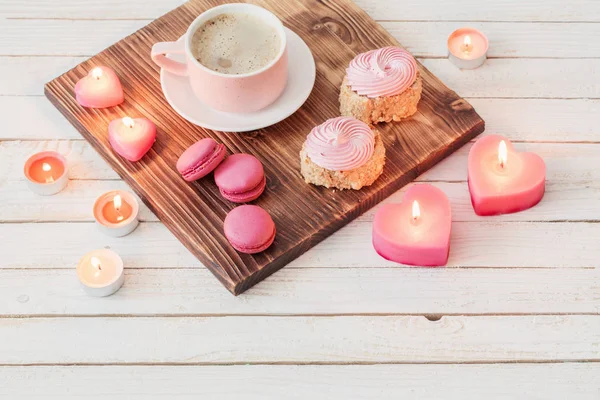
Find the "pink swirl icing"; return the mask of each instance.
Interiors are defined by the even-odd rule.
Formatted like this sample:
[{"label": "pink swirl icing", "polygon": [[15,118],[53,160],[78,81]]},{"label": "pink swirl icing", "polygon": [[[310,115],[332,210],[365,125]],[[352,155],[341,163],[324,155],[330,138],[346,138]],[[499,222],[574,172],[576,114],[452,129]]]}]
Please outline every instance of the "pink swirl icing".
[{"label": "pink swirl icing", "polygon": [[326,169],[336,171],[345,171],[354,169],[362,166],[373,156],[374,150],[374,134],[368,125],[356,119],[348,117],[336,117],[328,120],[312,129],[307,138],[305,148],[310,159],[319,166]]},{"label": "pink swirl icing", "polygon": [[401,48],[389,46],[359,54],[352,60],[347,70],[347,76],[348,82],[351,88],[360,95],[372,98],[383,96],[393,96],[401,93],[413,84],[417,75],[417,65],[413,56],[407,51]]}]

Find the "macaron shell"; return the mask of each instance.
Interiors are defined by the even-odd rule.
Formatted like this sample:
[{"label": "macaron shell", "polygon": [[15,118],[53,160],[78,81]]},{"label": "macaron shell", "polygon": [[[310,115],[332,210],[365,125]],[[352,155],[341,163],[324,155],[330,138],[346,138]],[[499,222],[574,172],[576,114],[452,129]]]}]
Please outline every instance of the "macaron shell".
[{"label": "macaron shell", "polygon": [[266,187],[266,178],[263,179],[256,187],[245,192],[239,193],[232,193],[226,192],[222,189],[220,189],[220,192],[223,197],[228,200],[237,203],[243,203],[250,202],[257,199],[264,191]]},{"label": "macaron shell", "polygon": [[261,162],[254,156],[247,154],[235,154],[226,158],[215,170],[215,182],[221,191],[230,194],[240,194],[255,189],[264,179],[264,170]]},{"label": "macaron shell", "polygon": [[182,175],[186,181],[193,181],[201,178],[207,175],[215,169],[221,162],[225,155],[225,146],[210,138],[206,138],[197,142],[188,148],[179,158],[176,166],[178,170]]},{"label": "macaron shell", "polygon": [[253,254],[261,252],[265,250],[273,243],[276,233],[276,227],[269,213],[260,207],[252,205],[243,205],[236,208],[229,212],[224,221],[224,233],[231,245],[238,251],[248,254]]}]

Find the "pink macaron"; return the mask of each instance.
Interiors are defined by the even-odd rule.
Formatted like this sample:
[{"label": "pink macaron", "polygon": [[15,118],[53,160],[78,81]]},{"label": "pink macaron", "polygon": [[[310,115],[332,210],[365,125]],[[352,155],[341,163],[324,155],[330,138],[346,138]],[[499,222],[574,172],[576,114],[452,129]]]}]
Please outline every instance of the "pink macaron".
[{"label": "pink macaron", "polygon": [[177,169],[186,181],[191,182],[199,179],[207,175],[215,169],[223,159],[225,155],[225,146],[210,138],[206,138],[197,142],[188,148],[179,158],[176,165]]},{"label": "pink macaron", "polygon": [[214,174],[216,183],[223,197],[233,202],[238,203],[250,202],[258,198],[263,192],[266,186],[266,180],[263,167],[260,161],[254,156],[247,154],[235,154],[226,158],[216,169]]},{"label": "pink macaron", "polygon": [[253,254],[261,252],[265,250],[273,243],[276,233],[276,227],[269,213],[259,206],[251,205],[242,205],[234,209],[228,213],[224,221],[224,232],[226,237],[230,243],[237,251],[248,254]]}]

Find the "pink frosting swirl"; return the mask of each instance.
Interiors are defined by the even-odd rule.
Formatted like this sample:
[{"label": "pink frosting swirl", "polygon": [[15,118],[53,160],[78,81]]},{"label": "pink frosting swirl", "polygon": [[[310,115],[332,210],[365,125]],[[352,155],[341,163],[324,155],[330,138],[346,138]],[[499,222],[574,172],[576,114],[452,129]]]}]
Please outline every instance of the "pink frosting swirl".
[{"label": "pink frosting swirl", "polygon": [[383,96],[393,96],[401,93],[413,84],[417,76],[417,64],[413,56],[407,51],[401,48],[389,46],[359,54],[352,60],[347,70],[347,76],[348,82],[351,88],[360,95],[372,98]]},{"label": "pink frosting swirl", "polygon": [[336,171],[345,171],[354,169],[362,166],[371,158],[374,152],[374,134],[367,124],[356,119],[348,117],[336,117],[328,120],[312,129],[307,138],[305,146],[306,151],[312,162],[325,169]]}]

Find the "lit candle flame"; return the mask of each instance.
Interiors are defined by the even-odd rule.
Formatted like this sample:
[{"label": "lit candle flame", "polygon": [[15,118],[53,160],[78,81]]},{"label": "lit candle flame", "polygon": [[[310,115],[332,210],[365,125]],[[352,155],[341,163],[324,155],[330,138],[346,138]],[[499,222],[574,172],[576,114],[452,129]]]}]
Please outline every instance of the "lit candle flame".
[{"label": "lit candle flame", "polygon": [[116,210],[120,210],[122,203],[122,199],[120,195],[115,195],[113,199],[113,203]]},{"label": "lit candle flame", "polygon": [[123,215],[120,214],[120,209],[122,205],[122,199],[120,195],[116,195],[113,199],[113,204],[115,209],[117,213],[117,221],[121,221],[124,219]]},{"label": "lit candle flame", "polygon": [[461,49],[464,53],[470,53],[470,52],[472,49],[472,40],[470,35],[465,35]]},{"label": "lit candle flame", "polygon": [[98,67],[97,67],[92,70],[92,76],[96,79],[98,80],[103,74],[102,69]]},{"label": "lit candle flame", "polygon": [[102,269],[100,260],[96,257],[92,256],[90,262],[91,260],[91,265],[97,270],[94,275],[97,277],[99,276]]},{"label": "lit candle flame", "polygon": [[466,35],[464,38],[464,45],[467,49],[471,47],[472,43],[472,39],[471,39],[470,35]]},{"label": "lit candle flame", "polygon": [[417,220],[420,216],[420,207],[418,201],[414,200],[412,206],[412,214],[413,220]]},{"label": "lit candle flame", "polygon": [[[42,166],[42,170],[45,172],[49,172],[51,169],[51,165],[47,163],[43,163]],[[51,176],[46,176],[45,181],[47,182],[45,183],[50,183],[54,182],[54,178]]]},{"label": "lit candle flame", "polygon": [[498,158],[499,164],[501,168],[504,168],[507,162],[507,148],[506,144],[504,140],[503,140],[499,143],[498,152]]},{"label": "lit candle flame", "polygon": [[133,128],[135,125],[135,123],[133,119],[129,117],[124,117],[122,120],[123,124],[124,124],[130,128]]}]

